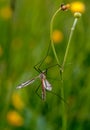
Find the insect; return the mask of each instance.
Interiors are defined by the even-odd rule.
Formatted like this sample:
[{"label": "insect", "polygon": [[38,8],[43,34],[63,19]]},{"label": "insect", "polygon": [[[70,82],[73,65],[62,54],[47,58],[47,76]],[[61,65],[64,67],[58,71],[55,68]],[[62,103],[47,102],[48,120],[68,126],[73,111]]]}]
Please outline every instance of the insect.
[{"label": "insect", "polygon": [[[45,69],[45,71],[42,71],[40,68],[48,55],[50,48],[50,43],[49,45],[46,56],[38,63],[34,66],[34,68],[38,73],[39,71],[39,75],[38,75],[30,80],[27,81],[22,83],[15,88],[20,89],[32,84],[38,79],[40,79],[41,83],[42,95],[42,100],[45,100],[46,98],[46,90],[49,91],[53,90],[52,89],[52,86],[46,78],[46,76],[45,72],[46,74],[48,69]],[[36,89],[37,92],[39,87]]]},{"label": "insect", "polygon": [[37,76],[34,78],[32,78],[32,79],[22,83],[16,87],[18,88],[16,89],[20,89],[29,85],[30,85],[36,81],[36,79],[38,79],[39,78],[41,82],[42,92],[42,100],[45,100],[46,98],[46,90],[49,91],[53,90],[52,89],[52,86],[46,78],[45,73],[45,71],[42,72]]},{"label": "insect", "polygon": [[[32,84],[38,79],[40,79],[41,83],[42,94],[41,97],[42,95],[42,100],[45,100],[46,98],[46,91],[48,91],[54,94],[60,98],[62,97],[59,97],[56,93],[52,91],[52,87],[51,83],[47,80],[46,75],[48,70],[53,67],[56,66],[58,66],[60,69],[60,65],[56,64],[48,67],[49,68],[44,69],[44,70],[43,72],[40,68],[48,55],[50,47],[50,44],[48,48],[47,54],[39,63],[34,66],[34,68],[38,73],[39,71],[39,75],[38,75],[30,80],[27,81],[22,83],[15,88],[20,89]],[[38,91],[39,87],[36,89],[36,93]]]}]

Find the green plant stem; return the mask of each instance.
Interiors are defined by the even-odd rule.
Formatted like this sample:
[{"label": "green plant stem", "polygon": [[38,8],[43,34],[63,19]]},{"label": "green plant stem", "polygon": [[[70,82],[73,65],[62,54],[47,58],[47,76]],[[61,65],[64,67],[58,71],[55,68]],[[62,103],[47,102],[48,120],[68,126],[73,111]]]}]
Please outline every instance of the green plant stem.
[{"label": "green plant stem", "polygon": [[[63,62],[61,68],[61,79],[62,83],[61,92],[61,96],[64,97],[64,93],[63,84],[63,75],[64,67],[68,53],[71,41],[73,33],[77,23],[78,19],[79,18],[75,18],[74,22],[72,26],[69,38],[66,49]],[[63,101],[62,103],[62,115],[63,113],[62,118],[63,116],[62,121],[62,130],[66,130],[67,126],[66,113],[65,105]]]},{"label": "green plant stem", "polygon": [[66,49],[63,62],[62,65],[62,69],[64,69],[64,67],[68,53],[71,41],[73,33],[77,23],[78,19],[79,18],[75,18],[74,22],[72,26],[69,38]]},{"label": "green plant stem", "polygon": [[[60,63],[55,49],[52,37],[53,29],[53,24],[55,17],[57,14],[61,9],[60,7],[54,14],[51,20],[50,27],[50,34],[51,44],[54,55],[57,62],[57,64],[61,65],[60,64]],[[66,130],[66,124],[67,126],[66,121],[67,123],[66,115],[65,104],[62,100],[62,130]],[[62,68],[60,68],[61,72],[62,82],[61,92],[61,96],[64,100],[64,93],[63,82],[63,78],[62,75],[63,77],[62,73],[62,71],[63,73]]]},{"label": "green plant stem", "polygon": [[[71,41],[73,33],[75,29],[78,19],[81,15],[79,14],[75,14],[75,19],[72,26],[69,37],[66,49],[63,61],[62,65],[60,69],[61,77],[62,84],[61,91],[61,96],[64,100],[64,94],[63,79],[63,74],[64,68],[68,53]],[[61,9],[60,7],[54,14],[52,17],[50,25],[50,34],[51,44],[54,55],[57,62],[57,64],[61,65],[60,64],[60,63],[55,49],[52,37],[53,29],[53,22],[55,18],[55,17],[57,14]],[[67,120],[66,113],[65,104],[66,103],[62,102],[62,130],[66,130],[67,128]]]},{"label": "green plant stem", "polygon": [[60,65],[59,61],[56,51],[54,45],[52,37],[53,29],[53,24],[55,17],[60,10],[62,9],[60,7],[54,14],[52,17],[50,24],[50,34],[51,44],[54,55],[58,65],[59,63]]},{"label": "green plant stem", "polygon": [[[66,115],[65,102],[62,102],[62,130],[66,130],[67,128],[67,119]],[[61,89],[61,97],[63,97],[64,99],[65,95],[64,97],[64,92],[63,79],[63,71],[61,74],[61,84],[62,82],[61,86],[62,84]]]}]

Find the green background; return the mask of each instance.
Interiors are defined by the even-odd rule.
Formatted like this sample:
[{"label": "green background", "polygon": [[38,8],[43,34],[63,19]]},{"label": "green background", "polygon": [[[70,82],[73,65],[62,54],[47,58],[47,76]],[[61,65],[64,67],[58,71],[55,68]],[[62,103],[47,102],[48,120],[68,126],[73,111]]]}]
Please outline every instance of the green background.
[{"label": "green background", "polygon": [[[15,7],[13,11],[13,17],[9,20],[5,20],[0,16],[0,46],[4,52],[0,57],[0,129],[3,130],[47,130],[61,130],[62,126],[62,111],[61,102],[63,102],[59,97],[54,94],[47,92],[46,97],[46,101],[42,101],[35,92],[36,88],[39,86],[40,82],[39,80],[35,82],[36,83],[24,89],[16,90],[16,86],[22,82],[35,77],[39,73],[32,67],[40,61],[45,57],[50,43],[50,22],[51,18],[54,13],[59,7],[62,1],[58,0],[36,0],[30,1],[32,0],[15,0]],[[67,130],[90,130],[90,35],[90,1],[83,0],[84,4],[85,4],[86,8],[85,12],[79,20],[76,27],[71,43],[67,60],[64,73],[64,83],[65,101],[65,105],[67,116]],[[54,22],[54,29],[57,29],[63,32],[64,37],[63,41],[59,44],[55,44],[56,51],[61,63],[62,63],[71,27],[73,23],[74,19],[73,14],[69,11],[61,11],[57,16]],[[60,78],[58,78],[58,73],[59,71],[57,66],[54,66],[47,74],[48,79],[53,87],[53,91],[59,95],[60,95],[61,83]],[[14,110],[18,112],[24,120],[24,124],[20,127],[14,126],[8,123],[6,116],[9,110]],[[25,105],[24,110],[17,110],[12,104],[11,100],[14,92],[17,92],[21,97]],[[51,48],[48,55],[49,55],[51,59],[49,63],[44,61],[41,69],[47,68],[47,67],[56,63],[52,50]],[[0,0],[0,9],[6,5],[11,5],[11,1],[7,0]],[[74,0],[69,0],[64,3],[72,2]],[[41,96],[40,88],[38,94]],[[66,102],[70,102],[67,105]]]}]

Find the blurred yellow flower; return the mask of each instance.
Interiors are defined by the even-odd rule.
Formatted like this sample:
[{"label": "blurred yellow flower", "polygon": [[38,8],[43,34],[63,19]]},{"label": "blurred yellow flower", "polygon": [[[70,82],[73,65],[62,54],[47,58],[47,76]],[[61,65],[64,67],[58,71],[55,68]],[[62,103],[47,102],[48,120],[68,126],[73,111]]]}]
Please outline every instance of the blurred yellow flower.
[{"label": "blurred yellow flower", "polygon": [[62,32],[58,30],[54,30],[52,36],[53,41],[54,43],[58,43],[62,41],[63,39],[63,33]]},{"label": "blurred yellow flower", "polygon": [[0,47],[0,58],[3,54],[3,50],[1,46]]},{"label": "blurred yellow flower", "polygon": [[74,1],[76,2],[72,2],[70,8],[73,13],[77,12],[84,13],[85,11],[85,7],[84,3],[79,1]]},{"label": "blurred yellow flower", "polygon": [[14,126],[22,126],[24,123],[24,121],[22,117],[15,111],[9,111],[7,114],[7,119],[8,123]]},{"label": "blurred yellow flower", "polygon": [[6,7],[1,8],[0,12],[0,16],[4,19],[7,20],[11,18],[12,16],[12,11],[10,7],[6,6]]},{"label": "blurred yellow flower", "polygon": [[19,94],[15,92],[14,94],[13,92],[12,99],[12,103],[15,108],[19,110],[23,109],[24,108],[24,104]]}]

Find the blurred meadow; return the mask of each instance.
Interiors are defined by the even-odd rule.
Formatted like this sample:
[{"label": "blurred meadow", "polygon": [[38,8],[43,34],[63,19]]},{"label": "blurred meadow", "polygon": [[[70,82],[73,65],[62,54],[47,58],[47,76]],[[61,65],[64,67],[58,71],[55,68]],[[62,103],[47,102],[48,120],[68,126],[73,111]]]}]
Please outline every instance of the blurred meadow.
[{"label": "blurred meadow", "polygon": [[[61,81],[59,77],[59,71],[57,66],[53,67],[48,70],[47,74],[48,80],[52,85],[53,90],[57,95],[53,94],[53,93],[46,92],[46,101],[42,101],[42,99],[37,95],[35,91],[40,84],[40,80],[36,80],[36,82],[23,89],[16,89],[17,85],[23,82],[33,78],[39,74],[33,67],[37,64],[46,56],[50,42],[50,21],[54,13],[64,1],[60,0],[6,0],[0,0],[0,130],[63,130],[62,127],[62,102],[64,102],[66,111],[67,126],[67,130],[90,130],[90,35],[90,1],[86,0],[80,0],[85,6],[85,10],[81,17],[78,21],[72,38],[67,60],[65,66],[63,88],[64,86],[64,94],[65,96],[64,101],[57,96],[61,96]],[[59,58],[61,65],[64,57],[66,47],[70,32],[74,19],[73,12],[69,10],[67,11],[61,11],[56,17],[54,21],[54,26],[53,39],[56,51]],[[42,65],[40,69],[42,70],[52,65],[56,64],[56,62],[51,46],[48,53],[48,54]],[[68,0],[64,3],[71,3],[75,0]],[[38,92],[41,97],[41,87]]]}]

